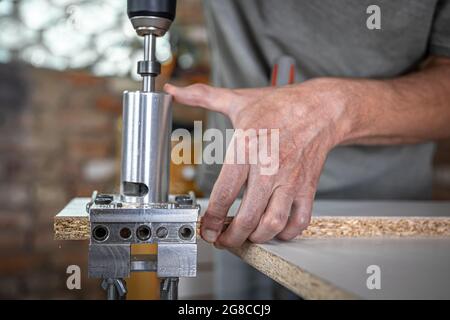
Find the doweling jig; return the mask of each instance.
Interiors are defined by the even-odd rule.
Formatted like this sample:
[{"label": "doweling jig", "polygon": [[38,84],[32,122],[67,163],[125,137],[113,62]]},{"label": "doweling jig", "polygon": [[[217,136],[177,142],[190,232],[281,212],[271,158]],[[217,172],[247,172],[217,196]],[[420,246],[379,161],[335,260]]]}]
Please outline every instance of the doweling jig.
[{"label": "doweling jig", "polygon": [[[87,205],[90,221],[91,238],[89,248],[88,276],[103,279],[102,286],[107,292],[108,299],[120,299],[126,296],[126,285],[124,279],[129,277],[131,272],[156,272],[161,281],[161,299],[177,299],[179,277],[196,277],[197,257],[196,225],[200,209],[193,195],[168,196],[169,179],[170,137],[172,124],[171,96],[155,90],[155,79],[160,74],[161,66],[155,57],[156,39],[166,33],[175,17],[176,9],[176,0],[127,0],[127,12],[131,22],[138,35],[144,38],[144,59],[138,62],[137,71],[142,77],[142,90],[133,92],[125,91],[123,95],[123,131],[120,194],[114,195],[93,193],[91,202]],[[131,255],[131,244],[157,243],[157,255]]]}]

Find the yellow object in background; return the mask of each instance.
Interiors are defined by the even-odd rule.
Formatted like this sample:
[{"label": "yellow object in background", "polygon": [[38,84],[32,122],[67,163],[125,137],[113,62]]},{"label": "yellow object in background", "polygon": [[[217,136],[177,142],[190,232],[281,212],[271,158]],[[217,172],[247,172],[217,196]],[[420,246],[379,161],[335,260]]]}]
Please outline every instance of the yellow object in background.
[{"label": "yellow object in background", "polygon": [[[157,277],[155,272],[132,272],[130,278],[126,280],[127,284],[127,300],[156,300],[160,298],[159,293],[159,280]],[[157,254],[157,244],[136,244],[131,246],[131,254]]]}]

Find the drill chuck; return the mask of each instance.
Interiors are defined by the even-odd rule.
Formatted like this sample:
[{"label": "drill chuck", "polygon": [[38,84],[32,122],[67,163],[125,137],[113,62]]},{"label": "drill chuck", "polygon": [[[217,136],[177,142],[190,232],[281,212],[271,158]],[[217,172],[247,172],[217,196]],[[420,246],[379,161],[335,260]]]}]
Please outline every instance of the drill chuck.
[{"label": "drill chuck", "polygon": [[137,16],[151,16],[165,18],[173,21],[175,17],[176,11],[176,0],[127,0],[127,14],[130,19]]},{"label": "drill chuck", "polygon": [[127,13],[132,24],[138,35],[143,36],[150,34],[154,34],[156,36],[162,36],[166,33],[175,17],[176,11],[176,0],[128,0],[127,5]]}]

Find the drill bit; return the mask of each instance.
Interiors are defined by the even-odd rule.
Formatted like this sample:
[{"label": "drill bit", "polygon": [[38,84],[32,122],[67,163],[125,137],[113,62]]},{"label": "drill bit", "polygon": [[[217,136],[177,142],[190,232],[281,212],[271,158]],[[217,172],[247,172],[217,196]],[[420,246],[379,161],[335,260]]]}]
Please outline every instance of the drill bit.
[{"label": "drill bit", "polygon": [[[155,53],[156,49],[156,38],[154,34],[151,33],[144,36],[144,61],[149,61],[147,62],[151,63],[156,61],[156,57]],[[151,74],[144,74],[143,76],[142,87],[142,91],[145,92],[154,92],[155,90],[155,75]]]}]

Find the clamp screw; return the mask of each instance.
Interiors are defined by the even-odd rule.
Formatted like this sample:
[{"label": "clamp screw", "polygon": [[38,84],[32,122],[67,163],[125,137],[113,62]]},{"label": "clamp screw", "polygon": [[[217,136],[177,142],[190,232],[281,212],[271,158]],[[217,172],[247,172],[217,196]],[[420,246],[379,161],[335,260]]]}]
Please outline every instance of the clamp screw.
[{"label": "clamp screw", "polygon": [[165,227],[159,227],[156,232],[157,237],[161,239],[164,238],[166,238],[168,234],[168,229]]},{"label": "clamp screw", "polygon": [[193,200],[191,196],[189,195],[178,195],[176,196],[175,197],[175,202],[180,205],[191,205],[193,204]]},{"label": "clamp screw", "polygon": [[104,194],[100,194],[98,195],[97,196],[95,200],[94,199],[95,204],[105,205],[110,204],[113,200],[114,199],[112,195]]}]

